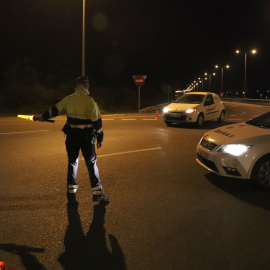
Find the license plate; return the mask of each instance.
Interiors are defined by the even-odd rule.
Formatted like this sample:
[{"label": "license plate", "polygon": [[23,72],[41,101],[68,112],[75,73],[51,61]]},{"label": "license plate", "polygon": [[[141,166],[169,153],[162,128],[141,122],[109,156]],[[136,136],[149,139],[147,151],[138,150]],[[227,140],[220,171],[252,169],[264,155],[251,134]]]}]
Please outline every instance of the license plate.
[{"label": "license plate", "polygon": [[199,155],[200,155],[204,158],[208,160],[209,160],[209,154],[206,152],[200,149],[199,149],[198,153],[199,151]]},{"label": "license plate", "polygon": [[170,113],[170,117],[180,117],[182,115],[179,113]]}]

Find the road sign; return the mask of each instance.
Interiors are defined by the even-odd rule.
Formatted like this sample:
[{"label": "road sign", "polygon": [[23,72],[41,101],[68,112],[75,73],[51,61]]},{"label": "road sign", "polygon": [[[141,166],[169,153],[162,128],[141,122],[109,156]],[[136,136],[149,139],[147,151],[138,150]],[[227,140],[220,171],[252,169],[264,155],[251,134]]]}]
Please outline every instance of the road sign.
[{"label": "road sign", "polygon": [[148,77],[145,75],[134,75],[133,77],[135,85],[138,86],[138,112],[140,112],[140,87],[144,85],[145,79]]},{"label": "road sign", "polygon": [[143,86],[146,78],[148,77],[145,75],[134,75],[133,77],[135,85],[137,85],[139,87]]}]

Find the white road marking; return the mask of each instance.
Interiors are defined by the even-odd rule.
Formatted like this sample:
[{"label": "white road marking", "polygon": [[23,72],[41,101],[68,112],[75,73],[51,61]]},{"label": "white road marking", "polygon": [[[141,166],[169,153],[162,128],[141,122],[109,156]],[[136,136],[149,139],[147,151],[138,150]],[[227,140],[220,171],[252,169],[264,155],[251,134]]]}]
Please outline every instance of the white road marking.
[{"label": "white road marking", "polygon": [[141,120],[150,121],[155,121],[159,119],[143,119]]},{"label": "white road marking", "polygon": [[[135,121],[138,119],[132,118],[122,118],[119,120],[126,121]],[[155,118],[151,119],[153,118],[146,118],[141,120],[148,121],[154,121],[159,120]],[[116,119],[114,118],[115,119],[112,118],[102,118],[102,120],[107,121],[105,120],[112,121]]]},{"label": "white road marking", "polygon": [[228,119],[230,118],[227,119],[226,117],[226,121],[245,121],[242,119],[234,119],[236,118]]},{"label": "white road marking", "polygon": [[160,147],[156,147],[158,148],[151,148],[145,149],[135,150],[131,151],[119,152],[108,154],[98,155],[98,158],[103,157],[114,156],[127,154],[134,153],[143,152],[150,151],[159,150],[163,149]]},{"label": "white road marking", "polygon": [[135,119],[120,119],[124,121],[131,120],[137,120]]},{"label": "white road marking", "polygon": [[[125,119],[133,117],[136,118],[142,118],[151,117],[155,117],[155,114],[154,116],[150,116],[149,114],[149,116],[145,115],[139,115],[133,116],[129,115],[131,116],[116,116],[112,118],[121,118],[122,119],[127,118]],[[105,117],[102,117],[103,120]]]},{"label": "white road marking", "polygon": [[108,114],[104,115],[101,115],[103,120],[104,117],[110,116],[119,117],[119,116],[123,116],[126,114]]},{"label": "white road marking", "polygon": [[5,135],[18,134],[31,133],[42,132],[46,132],[50,130],[38,130],[36,131],[26,131],[18,132],[14,132],[0,133],[0,135]]}]

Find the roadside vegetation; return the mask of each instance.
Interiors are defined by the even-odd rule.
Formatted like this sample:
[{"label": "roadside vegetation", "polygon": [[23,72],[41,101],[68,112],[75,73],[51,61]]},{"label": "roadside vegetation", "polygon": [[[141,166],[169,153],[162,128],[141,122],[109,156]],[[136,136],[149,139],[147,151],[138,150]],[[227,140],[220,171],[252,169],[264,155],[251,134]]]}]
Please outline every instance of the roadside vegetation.
[{"label": "roadside vegetation", "polygon": [[[55,66],[55,71],[51,72],[45,71],[39,71],[38,64],[34,64],[28,57],[22,59],[18,59],[6,69],[3,79],[0,86],[0,116],[14,116],[18,114],[39,114],[46,110],[66,96],[74,92],[75,84],[75,79],[74,74],[70,75],[61,69],[62,75],[57,75],[60,69]],[[122,82],[121,79],[114,79],[110,82],[103,83],[98,83],[90,77],[90,93],[98,104],[102,113],[119,113],[128,112],[126,113],[138,112],[138,88],[134,85],[131,75],[124,78],[128,77],[129,82]],[[141,108],[151,106],[162,103],[167,102],[168,91],[166,87],[151,86],[146,81],[146,85],[141,88]]]},{"label": "roadside vegetation", "polygon": [[[61,100],[65,96],[73,93],[75,86],[73,77],[67,81],[60,82],[59,78],[56,84],[49,76],[45,76],[36,70],[29,59],[25,58],[25,59],[18,60],[6,70],[4,77],[4,81],[1,86],[0,93],[0,116],[13,116],[19,114],[39,114]],[[90,92],[91,94],[99,105],[102,113],[127,111],[130,112],[136,111],[137,99],[136,89],[122,87],[116,89],[98,86],[91,86]]]}]

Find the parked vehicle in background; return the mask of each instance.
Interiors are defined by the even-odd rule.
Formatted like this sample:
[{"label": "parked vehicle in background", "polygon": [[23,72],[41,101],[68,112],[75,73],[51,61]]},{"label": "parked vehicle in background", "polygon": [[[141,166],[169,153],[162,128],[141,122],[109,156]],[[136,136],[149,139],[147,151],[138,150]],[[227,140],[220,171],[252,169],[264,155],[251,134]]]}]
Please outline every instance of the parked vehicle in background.
[{"label": "parked vehicle in background", "polygon": [[217,119],[218,121],[223,122],[225,119],[225,108],[223,103],[218,95],[214,93],[208,92],[189,92],[191,93],[186,93],[175,101],[171,103],[163,109],[163,115],[164,121],[168,127],[175,123],[196,123],[198,127],[201,127],[205,121]]}]

